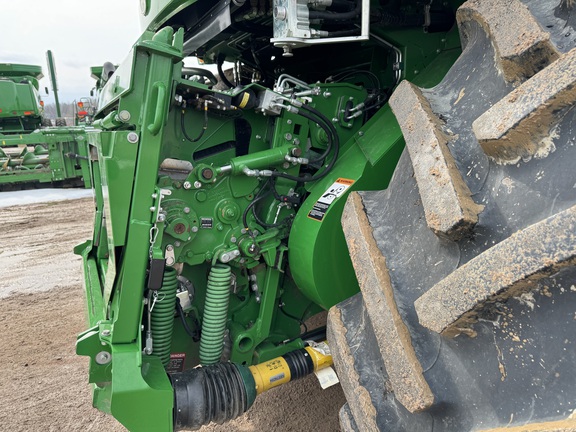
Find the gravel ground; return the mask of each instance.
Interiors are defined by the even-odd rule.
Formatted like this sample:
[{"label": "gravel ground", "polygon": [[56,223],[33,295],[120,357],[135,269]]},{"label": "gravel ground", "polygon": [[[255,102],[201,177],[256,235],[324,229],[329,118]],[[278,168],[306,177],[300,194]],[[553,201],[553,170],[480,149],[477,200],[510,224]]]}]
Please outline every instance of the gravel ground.
[{"label": "gravel ground", "polygon": [[[99,431],[114,432],[126,430],[112,418],[91,407],[91,393],[87,380],[88,360],[75,355],[75,339],[77,334],[86,329],[82,280],[81,260],[72,253],[72,247],[90,237],[92,222],[92,198],[0,208],[1,233],[0,242],[0,347],[0,402],[0,429],[8,431]],[[211,425],[200,431],[338,431],[338,411],[345,400],[339,385],[322,391],[316,379],[313,375],[262,394],[250,410],[240,418],[225,425]]]}]

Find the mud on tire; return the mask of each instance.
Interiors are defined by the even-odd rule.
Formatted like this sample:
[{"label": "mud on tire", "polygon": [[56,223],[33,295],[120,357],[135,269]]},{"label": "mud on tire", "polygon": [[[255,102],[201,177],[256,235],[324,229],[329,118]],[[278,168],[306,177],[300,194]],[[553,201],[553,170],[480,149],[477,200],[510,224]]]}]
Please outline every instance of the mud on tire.
[{"label": "mud on tire", "polygon": [[459,8],[457,18],[464,52],[440,84],[429,91],[403,81],[389,101],[405,136],[406,148],[387,191],[351,193],[341,221],[362,292],[332,308],[328,320],[328,337],[347,401],[340,414],[342,430],[375,431],[472,431],[524,425],[525,430],[576,430],[576,420],[569,419],[576,405],[576,207],[576,109],[576,54],[571,2],[525,0],[469,0]]}]

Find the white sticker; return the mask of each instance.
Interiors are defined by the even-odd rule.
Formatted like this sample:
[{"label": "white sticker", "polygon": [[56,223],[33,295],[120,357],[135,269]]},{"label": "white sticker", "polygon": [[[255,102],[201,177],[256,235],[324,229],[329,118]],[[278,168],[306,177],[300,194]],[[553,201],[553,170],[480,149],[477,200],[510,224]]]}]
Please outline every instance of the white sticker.
[{"label": "white sticker", "polygon": [[324,390],[334,385],[339,383],[339,380],[333,368],[329,366],[329,367],[324,368],[315,372],[320,384],[321,388]]},{"label": "white sticker", "polygon": [[307,340],[309,341],[305,341],[310,347],[319,352],[323,355],[327,356],[331,356],[331,352],[329,347],[326,341],[318,343],[311,340]]},{"label": "white sticker", "polygon": [[344,194],[344,193],[350,186],[354,184],[354,180],[338,178],[324,193],[316,202],[313,206],[308,215],[309,218],[319,221],[322,221],[331,204]]}]

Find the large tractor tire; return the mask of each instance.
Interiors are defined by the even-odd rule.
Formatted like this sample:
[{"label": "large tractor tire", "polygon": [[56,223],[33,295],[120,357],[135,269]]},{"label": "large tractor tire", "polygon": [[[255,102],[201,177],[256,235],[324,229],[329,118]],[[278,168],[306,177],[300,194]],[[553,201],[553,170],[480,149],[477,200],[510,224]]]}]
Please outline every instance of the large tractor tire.
[{"label": "large tractor tire", "polygon": [[66,119],[64,118],[58,117],[60,118],[56,118],[55,122],[55,126],[59,127],[63,127],[67,126]]},{"label": "large tractor tire", "polygon": [[576,430],[576,418],[571,417],[576,407],[576,108],[576,48],[572,0],[477,0],[464,3],[456,13],[464,51],[439,86],[425,91],[404,80],[391,97],[390,104],[403,131],[406,147],[387,191],[351,193],[341,221],[362,292],[330,309],[328,320],[328,339],[347,402],[340,412],[341,428],[346,431],[477,431],[484,430],[561,431]]}]

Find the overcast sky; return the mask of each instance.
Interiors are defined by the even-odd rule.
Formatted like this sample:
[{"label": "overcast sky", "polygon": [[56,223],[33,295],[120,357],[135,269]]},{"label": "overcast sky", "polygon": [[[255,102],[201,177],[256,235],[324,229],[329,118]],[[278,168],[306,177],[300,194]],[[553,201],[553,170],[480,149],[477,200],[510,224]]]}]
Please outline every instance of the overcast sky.
[{"label": "overcast sky", "polygon": [[[90,66],[101,66],[106,60],[117,64],[122,62],[141,33],[139,19],[139,0],[100,0],[96,1],[76,0],[45,0],[9,1],[0,1],[0,63],[18,63],[40,65],[47,77],[46,50],[51,49],[55,58],[60,100],[68,102],[87,96],[96,82],[90,77]],[[54,99],[50,90],[50,95],[41,94],[46,103],[52,103]],[[48,80],[44,78],[41,82],[41,88],[50,87]]]}]

